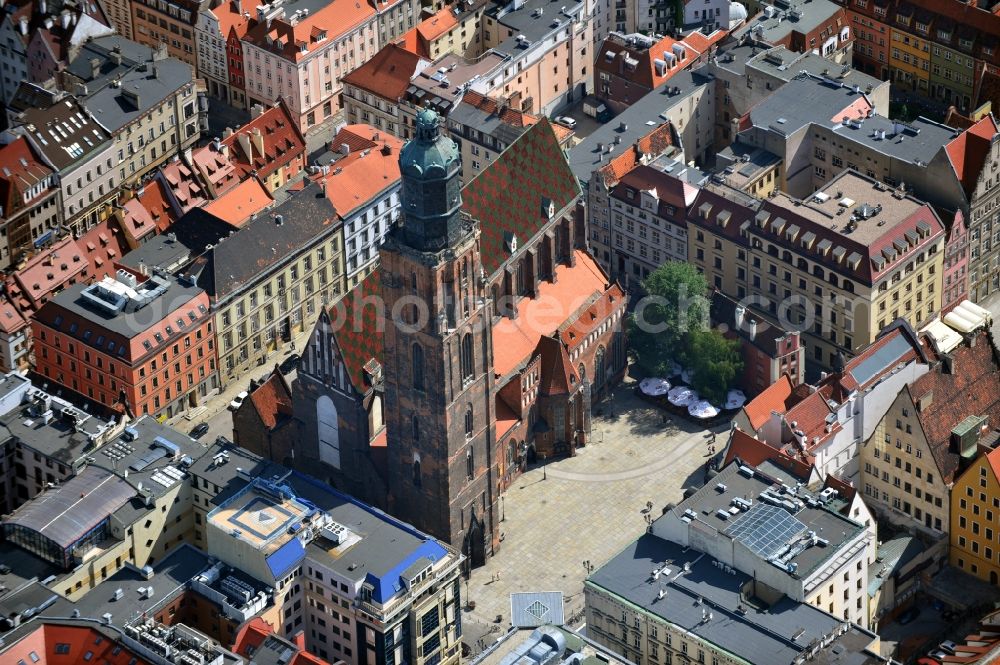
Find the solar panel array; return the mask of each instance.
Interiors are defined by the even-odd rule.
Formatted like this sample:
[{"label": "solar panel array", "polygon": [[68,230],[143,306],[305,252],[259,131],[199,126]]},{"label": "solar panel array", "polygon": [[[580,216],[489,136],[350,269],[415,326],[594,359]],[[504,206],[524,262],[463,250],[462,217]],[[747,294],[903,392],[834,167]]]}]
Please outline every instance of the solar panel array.
[{"label": "solar panel array", "polygon": [[768,560],[784,547],[806,531],[806,526],[784,509],[779,507],[758,503],[733,525],[726,529],[725,533],[738,540],[759,556]]},{"label": "solar panel array", "polygon": [[911,347],[907,338],[901,334],[886,342],[883,346],[866,358],[855,367],[850,372],[859,385],[863,385],[881,371],[896,363]]},{"label": "solar panel array", "polygon": [[173,466],[166,466],[153,473],[151,479],[164,487],[168,488],[175,484],[184,477],[184,473]]},{"label": "solar panel array", "polygon": [[135,449],[129,444],[121,440],[117,440],[110,445],[104,447],[101,451],[102,454],[115,462],[119,461],[133,453]]}]

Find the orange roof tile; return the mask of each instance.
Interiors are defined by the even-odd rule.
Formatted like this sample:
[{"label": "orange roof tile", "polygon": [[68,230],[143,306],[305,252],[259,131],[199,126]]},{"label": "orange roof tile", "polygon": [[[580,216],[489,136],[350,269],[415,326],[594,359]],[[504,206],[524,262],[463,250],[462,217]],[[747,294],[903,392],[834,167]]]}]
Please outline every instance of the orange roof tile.
[{"label": "orange roof tile", "polygon": [[776,382],[767,388],[743,407],[744,412],[747,416],[753,429],[758,430],[770,419],[772,412],[785,413],[788,408],[790,399],[793,393],[791,381],[788,376],[783,374]]},{"label": "orange roof tile", "polygon": [[[381,192],[399,182],[400,178],[399,163],[399,153],[403,144],[402,140],[383,132],[379,137],[379,147],[353,151],[345,157],[337,161],[326,175],[318,175],[318,179],[325,179],[327,196],[331,201],[339,216],[344,219],[354,210],[367,204]],[[339,145],[336,137],[332,143]]]},{"label": "orange roof tile", "polygon": [[169,202],[164,184],[158,179],[154,178],[144,184],[137,193],[137,198],[149,212],[158,231],[164,233],[179,217]]},{"label": "orange roof tile", "polygon": [[494,354],[494,371],[497,377],[504,377],[530,357],[537,347],[542,336],[551,336],[567,319],[575,316],[582,306],[605,292],[609,287],[608,280],[588,253],[576,249],[576,266],[559,265],[556,269],[555,282],[546,281],[541,283],[536,297],[522,299],[517,303],[518,315],[515,319],[502,318],[493,328]]},{"label": "orange roof tile", "polygon": [[182,213],[201,206],[208,201],[208,194],[205,190],[196,171],[179,159],[162,166],[157,177],[164,183],[181,209]]},{"label": "orange roof tile", "polygon": [[137,241],[148,235],[156,233],[157,228],[149,211],[143,206],[141,201],[136,197],[131,198],[122,205],[121,222],[124,231],[133,241]]},{"label": "orange roof tile", "polygon": [[32,309],[37,310],[52,293],[71,281],[79,277],[88,270],[88,262],[84,248],[71,237],[67,236],[56,242],[31,258],[19,269],[13,272],[12,276],[19,286],[22,294],[30,303]]},{"label": "orange roof tile", "polygon": [[292,401],[291,392],[280,371],[276,368],[266,381],[251,392],[250,399],[254,407],[265,426],[270,430],[274,430],[277,426],[292,414]]},{"label": "orange roof tile", "polygon": [[445,34],[459,24],[450,7],[444,7],[435,14],[424,20],[416,26],[416,30],[419,36],[427,42],[431,42]]},{"label": "orange roof tile", "polygon": [[667,122],[658,126],[645,136],[641,138],[631,150],[627,150],[613,159],[597,172],[605,179],[606,187],[611,187],[618,183],[623,176],[642,162],[640,158],[644,155],[657,155],[663,152],[673,144],[673,131],[671,123]]},{"label": "orange roof tile", "polygon": [[25,328],[29,325],[28,321],[11,301],[7,294],[0,294],[0,331],[10,335],[14,334]]},{"label": "orange roof tile", "polygon": [[90,662],[111,665],[149,665],[148,661],[107,633],[88,626],[70,625],[46,619],[38,619],[34,630],[4,648],[1,660],[5,663],[33,663],[38,661],[44,664],[62,664]]},{"label": "orange roof tile", "polygon": [[421,46],[419,36],[415,27],[405,33],[397,40],[396,44],[410,53],[423,57],[428,57],[426,50]]},{"label": "orange roof tile", "polygon": [[[293,25],[285,18],[279,18],[269,22],[260,22],[250,28],[245,35],[244,40],[275,55],[294,62],[302,60],[318,49],[329,46],[341,36],[370,20],[375,16],[375,10],[369,2],[362,0],[333,0],[307,16],[300,19]],[[283,44],[280,50],[277,44],[278,40]],[[320,37],[325,32],[326,40]]]},{"label": "orange roof tile", "polygon": [[204,210],[238,228],[253,215],[265,209],[274,203],[273,198],[258,178],[250,177],[220,197],[203,206]]},{"label": "orange roof tile", "polygon": [[509,431],[515,427],[520,420],[519,416],[513,410],[498,394],[495,402],[496,424],[496,440],[499,442]]},{"label": "orange roof tile", "polygon": [[397,44],[388,44],[366,62],[342,78],[342,82],[362,89],[388,100],[397,100],[401,99],[412,78],[427,62],[417,53]]},{"label": "orange roof tile", "polygon": [[805,480],[809,478],[814,458],[809,455],[801,455],[802,459],[789,455],[787,451],[777,449],[741,430],[734,429],[727,448],[723,466],[730,464],[734,459],[738,458],[743,462],[755,467],[768,460],[774,462],[800,479]]},{"label": "orange roof tile", "polygon": [[975,188],[978,178],[989,152],[992,139],[1000,130],[992,114],[988,114],[945,146],[946,151],[957,177],[962,184],[966,193],[971,195]]}]

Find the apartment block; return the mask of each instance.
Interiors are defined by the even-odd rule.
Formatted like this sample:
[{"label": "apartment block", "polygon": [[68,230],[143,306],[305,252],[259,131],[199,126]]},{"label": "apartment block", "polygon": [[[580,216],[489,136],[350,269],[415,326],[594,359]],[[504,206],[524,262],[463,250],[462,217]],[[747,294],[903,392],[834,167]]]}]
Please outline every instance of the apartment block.
[{"label": "apartment block", "polygon": [[199,19],[201,4],[198,0],[179,0],[163,5],[155,0],[130,0],[132,34],[131,39],[140,44],[153,48],[165,47],[169,56],[187,64],[194,70],[198,67],[196,36],[196,25]]},{"label": "apartment block", "polygon": [[[57,571],[49,582],[51,589],[67,600],[79,599],[123,568],[152,565],[180,543],[191,540],[193,526],[190,487],[184,479],[185,466],[204,452],[198,443],[149,417],[142,417],[128,424],[100,423],[85,455],[95,461],[81,459],[61,465],[67,470],[37,496],[23,504],[4,519],[2,525],[6,542],[46,560]],[[65,444],[65,430],[78,424],[84,429],[72,436],[82,453],[92,426],[86,413],[33,388],[17,411],[20,417],[42,420],[43,426],[19,430],[17,449],[27,456],[35,446],[55,451]]]},{"label": "apartment block", "polygon": [[396,137],[367,125],[345,125],[330,143],[331,149],[342,156],[332,164],[324,167],[321,181],[343,227],[346,288],[351,289],[377,267],[378,249],[389,230],[399,221],[402,207],[399,157],[403,142]]},{"label": "apartment block", "polygon": [[[828,650],[863,664],[881,662],[878,636],[863,627],[867,588],[867,531],[864,525],[842,516],[825,505],[837,494],[829,492],[816,498],[775,465],[765,465],[767,471],[733,462],[716,477],[720,484],[698,491],[699,503],[684,502],[653,523],[652,532],[642,536],[591,575],[584,583],[588,636],[639,665],[676,662],[737,663],[792,662],[810,653],[817,657]],[[748,485],[762,488],[748,500],[741,497]],[[762,484],[770,480],[786,487],[772,491]],[[819,532],[820,526],[837,524],[835,530]],[[784,523],[788,528],[771,528]]]},{"label": "apartment block", "polygon": [[[532,125],[538,121],[537,117],[522,111],[508,99],[496,99],[469,90],[448,115],[447,124],[448,133],[459,147],[461,154],[461,176],[463,184],[470,182],[494,161]],[[552,125],[553,130],[559,138],[562,145],[568,146],[573,131],[559,125]]]},{"label": "apartment block", "polygon": [[36,313],[32,326],[37,372],[74,393],[111,409],[120,409],[133,414],[172,415],[197,406],[208,393],[219,386],[216,362],[215,334],[207,294],[188,280],[160,274],[148,274],[119,269],[114,278],[107,277],[92,285],[76,284],[59,293]]},{"label": "apartment block", "polygon": [[[696,66],[708,60],[710,48],[704,48],[705,37],[700,33],[694,33],[678,41],[670,37],[655,38],[639,34],[623,34],[614,31],[601,45],[594,63],[594,94],[617,114],[668,80],[678,71]],[[721,38],[724,33],[718,33],[717,38]]]},{"label": "apartment block", "polygon": [[750,297],[764,313],[802,331],[808,360],[823,368],[833,368],[839,354],[850,355],[865,349],[890,322],[902,317],[916,328],[929,321],[940,311],[944,239],[944,228],[931,207],[852,171],[846,171],[807,200],[797,200],[782,194],[758,203],[748,200],[739,206],[721,194],[703,190],[693,207],[697,214],[689,218],[690,257],[714,287],[739,299]]},{"label": "apartment block", "polygon": [[435,13],[426,18],[405,34],[401,41],[408,50],[423,57],[435,59],[449,52],[464,57],[475,58],[481,51],[481,40],[480,23],[484,12],[489,3],[484,0],[477,0],[470,2],[460,2],[441,8]]},{"label": "apartment block", "polygon": [[365,123],[399,137],[403,136],[402,120],[400,106],[412,78],[430,65],[431,61],[396,44],[387,44],[366,62],[342,77],[345,117],[348,123]]},{"label": "apartment block", "polygon": [[208,95],[229,103],[234,102],[234,91],[230,90],[231,74],[240,74],[235,62],[230,62],[228,51],[231,31],[241,36],[246,33],[250,19],[244,15],[241,3],[237,0],[229,0],[224,2],[201,3],[194,26],[195,53],[198,73],[204,79]]},{"label": "apartment block", "polygon": [[[276,590],[283,613],[276,619],[282,635],[290,636],[308,627],[304,636],[306,648],[322,657],[356,664],[370,662],[459,663],[461,647],[460,555],[448,546],[307,476],[286,471],[273,480],[251,477],[244,471],[239,474],[245,485],[206,515],[207,551],[220,560]],[[255,518],[261,510],[274,514],[269,527],[261,528]]]},{"label": "apartment block", "polygon": [[570,4],[556,12],[551,3],[544,0],[517,0],[511,4],[491,6],[486,12],[481,26],[484,50],[491,49],[505,57],[503,89],[496,88],[497,94],[508,95],[519,92],[523,110],[542,115],[549,115],[580,100],[593,89],[593,18],[585,13],[583,3]]},{"label": "apartment block", "polygon": [[[385,7],[381,4],[344,0],[316,3],[311,0],[260,7],[254,24],[243,38],[243,57],[248,103],[273,104],[279,97],[285,100],[303,134],[341,110],[343,88],[342,77],[372,58],[383,45],[414,25],[418,9],[416,2],[400,1]],[[384,26],[386,43],[382,41],[380,26]]]},{"label": "apartment block", "polygon": [[[282,345],[292,340],[294,334],[312,326],[320,312],[344,291],[343,230],[331,199],[323,196],[320,184],[311,183],[279,205],[247,222],[235,233],[224,232],[210,247],[194,247],[191,264],[184,270],[205,290],[210,301],[218,345],[220,381],[222,385],[236,379],[245,371],[261,362]],[[199,219],[192,219],[189,228],[192,234],[198,233]],[[178,237],[189,234],[178,229]]]},{"label": "apartment block", "polygon": [[162,48],[154,50],[116,36],[96,38],[82,46],[77,57],[72,60],[65,75],[64,84],[79,99],[91,118],[114,138],[114,165],[117,169],[116,184],[135,183],[152,170],[197,141],[202,129],[203,114],[191,66],[185,62],[166,56]]},{"label": "apartment block", "polygon": [[[29,141],[42,158],[58,175],[58,185],[60,192],[60,215],[65,225],[80,235],[110,215],[110,207],[117,195],[117,188],[124,182],[116,168],[114,138],[87,112],[78,99],[68,95],[59,95],[51,105],[30,108],[18,114],[14,120],[19,125],[13,130]],[[40,240],[42,245],[51,238],[55,226],[35,230],[34,240]],[[61,142],[70,140],[74,149],[67,151]]]},{"label": "apartment block", "polygon": [[[975,446],[960,446],[952,431],[968,417],[1000,418],[1000,400],[995,390],[1000,375],[1000,360],[988,334],[981,328],[963,335],[940,320],[927,332],[937,357],[926,372],[900,390],[869,438],[860,449],[861,474],[857,484],[870,506],[884,519],[908,526],[915,526],[944,545],[945,536],[954,531],[950,519],[951,504],[966,497],[953,493],[957,477],[968,465],[967,455],[975,452]],[[958,311],[974,312],[974,308],[964,304]]]},{"label": "apartment block", "polygon": [[772,4],[761,3],[761,11],[732,34],[737,39],[748,33],[753,39],[771,46],[782,46],[795,53],[814,51],[834,64],[851,64],[854,36],[844,8],[831,0],[777,0]]},{"label": "apartment block", "polygon": [[0,148],[0,241],[0,265],[9,266],[39,247],[49,242],[62,220],[61,192],[58,183],[58,175],[33,148],[27,139],[20,137]]},{"label": "apartment block", "polygon": [[1000,34],[1000,16],[974,4],[954,3],[941,0],[923,0],[913,3],[890,0],[839,0],[864,47],[856,50],[856,62],[859,67],[913,93],[955,106],[962,112],[970,112],[981,77],[987,72],[996,73]]},{"label": "apartment block", "polygon": [[970,416],[954,426],[950,433],[953,444],[960,452],[963,461],[960,474],[956,476],[952,490],[949,563],[995,586],[1000,582],[1000,544],[995,516],[1000,512],[1000,471],[998,446],[1000,433],[995,427],[996,409],[989,415]]}]

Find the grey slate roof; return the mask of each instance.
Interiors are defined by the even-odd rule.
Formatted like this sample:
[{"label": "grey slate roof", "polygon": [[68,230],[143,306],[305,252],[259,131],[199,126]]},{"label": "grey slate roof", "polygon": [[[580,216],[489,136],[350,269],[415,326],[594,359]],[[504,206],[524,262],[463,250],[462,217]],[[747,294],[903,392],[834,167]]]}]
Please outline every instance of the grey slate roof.
[{"label": "grey slate roof", "polygon": [[[570,21],[569,17],[561,12],[561,8],[565,8],[567,14],[577,17],[582,16],[584,7],[583,3],[578,1],[569,1],[557,7],[551,0],[526,0],[519,9],[513,10],[514,1],[497,3],[496,8],[488,11],[501,24],[513,30],[515,34],[494,48],[498,52],[511,55],[515,57],[526,48],[516,41],[516,35],[522,35],[531,42],[530,49],[547,36],[559,30],[565,30]],[[545,13],[536,17],[535,10],[542,7]],[[556,18],[561,22],[558,28],[553,25]]]},{"label": "grey slate roof", "polygon": [[525,126],[518,126],[503,122],[497,114],[487,112],[473,105],[463,101],[456,105],[454,109],[448,114],[448,123],[456,122],[462,125],[473,128],[500,141],[505,146],[509,146],[529,128]]},{"label": "grey slate roof", "polygon": [[829,0],[792,0],[787,3],[789,10],[780,12],[783,16],[776,15],[769,18],[762,12],[748,21],[733,34],[737,38],[745,33],[750,32],[762,40],[773,44],[786,39],[793,31],[806,34],[817,28],[837,13],[841,7]]},{"label": "grey slate roof", "polygon": [[[84,105],[101,125],[113,134],[149,110],[171,97],[181,88],[194,82],[191,66],[179,60],[167,57],[155,60],[153,50],[115,35],[95,39],[84,44],[76,58],[68,64],[68,70],[86,84],[86,93],[81,96]],[[115,47],[121,48],[121,63],[117,64],[112,58],[112,52]],[[139,107],[125,96],[125,92],[138,94]],[[91,63],[96,60],[98,65],[96,75]],[[121,86],[112,86],[112,81],[119,81]],[[191,101],[196,104],[196,99],[192,92]]]},{"label": "grey slate roof", "polygon": [[[585,584],[602,589],[748,662],[772,665],[790,664],[818,640],[837,633],[843,622],[819,609],[784,597],[769,607],[748,602],[742,595],[743,588],[754,580],[739,572],[729,574],[712,564],[712,560],[703,554],[647,533],[631,544],[593,574]],[[831,662],[835,653],[835,662],[854,665],[882,662],[864,651],[876,636],[857,627],[853,627],[817,655],[815,662]],[[653,581],[650,572],[668,561],[670,572]],[[666,595],[658,600],[660,588],[666,589]],[[703,611],[711,614],[711,619],[703,620]],[[690,565],[690,572],[683,573],[684,564]]]},{"label": "grey slate roof", "polygon": [[[711,84],[713,79],[705,75],[707,69],[701,68],[694,71],[684,70],[678,72],[665,83],[651,91],[614,118],[600,127],[569,151],[568,158],[573,173],[583,183],[588,182],[593,172],[603,164],[632,148],[634,143],[651,132],[658,126],[664,124],[668,111],[687,100],[689,96],[704,86]],[[614,146],[610,153],[604,153],[603,161],[597,148],[598,144]],[[675,88],[680,88],[680,93],[669,94]],[[620,130],[623,123],[626,127],[625,131]],[[613,144],[619,137],[621,142]]]},{"label": "grey slate roof", "polygon": [[[267,274],[268,270],[323,236],[328,236],[341,224],[330,199],[325,197],[319,184],[312,182],[283,203],[248,221],[237,231],[204,253],[192,264],[191,272],[197,275],[197,284],[216,300],[221,300]],[[280,227],[276,221],[279,215],[282,221]]]},{"label": "grey slate roof", "polygon": [[[919,160],[928,163],[943,146],[958,136],[960,131],[921,117],[907,125],[877,115],[864,119],[858,127],[842,124],[839,118],[832,118],[831,109],[843,109],[864,93],[864,87],[857,93],[851,86],[812,75],[797,75],[751,110],[751,119],[754,126],[773,130],[789,135],[812,123],[831,128],[845,139],[908,162]],[[883,130],[887,136],[900,135],[890,139],[882,139],[872,135]]]}]

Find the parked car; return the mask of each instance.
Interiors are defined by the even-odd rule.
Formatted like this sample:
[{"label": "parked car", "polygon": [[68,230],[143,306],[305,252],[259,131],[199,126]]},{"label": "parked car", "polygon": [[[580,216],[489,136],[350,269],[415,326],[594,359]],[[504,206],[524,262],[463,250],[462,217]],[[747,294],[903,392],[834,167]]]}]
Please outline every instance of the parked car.
[{"label": "parked car", "polygon": [[954,654],[957,647],[958,646],[956,642],[950,640],[946,640],[939,644],[939,649],[948,653],[949,654]]},{"label": "parked car", "polygon": [[300,357],[301,356],[295,352],[280,364],[279,369],[282,374],[286,375],[297,368]]},{"label": "parked car", "polygon": [[215,443],[216,445],[225,446],[232,446],[234,445],[232,441],[226,437],[220,435],[216,437]]},{"label": "parked car", "polygon": [[567,116],[560,116],[555,118],[555,122],[571,129],[576,128],[577,122],[574,118]]},{"label": "parked car", "polygon": [[898,621],[901,625],[905,625],[910,623],[914,621],[920,614],[920,610],[918,607],[914,606],[904,612],[898,617]]},{"label": "parked car", "polygon": [[938,649],[928,653],[928,657],[935,660],[940,663],[942,663],[944,658],[946,658],[949,654],[940,649]]},{"label": "parked car", "polygon": [[190,437],[194,439],[199,439],[206,434],[209,430],[209,425],[206,423],[202,423],[195,426],[190,432]]},{"label": "parked car", "polygon": [[234,411],[238,410],[242,404],[248,396],[248,391],[242,391],[230,402],[229,406],[229,410]]}]

